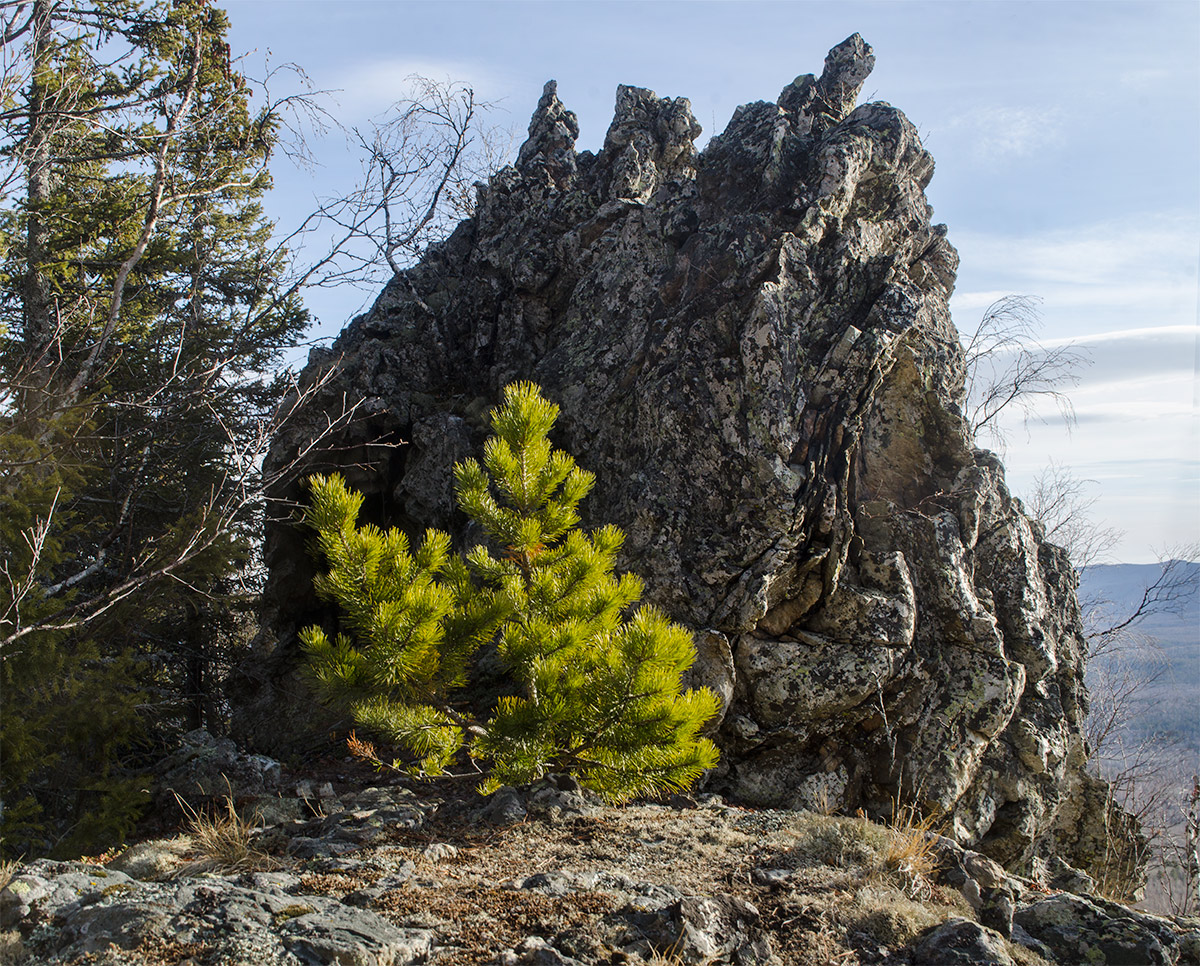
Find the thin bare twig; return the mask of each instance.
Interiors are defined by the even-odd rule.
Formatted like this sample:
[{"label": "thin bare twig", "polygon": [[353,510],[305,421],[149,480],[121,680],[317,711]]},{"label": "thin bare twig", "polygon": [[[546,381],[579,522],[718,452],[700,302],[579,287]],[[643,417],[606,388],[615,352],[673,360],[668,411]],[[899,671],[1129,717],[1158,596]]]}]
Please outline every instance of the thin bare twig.
[{"label": "thin bare twig", "polygon": [[1049,401],[1057,408],[1068,428],[1074,424],[1074,410],[1067,391],[1079,383],[1079,370],[1091,362],[1086,351],[1073,343],[1049,348],[1040,344],[1035,337],[1040,325],[1039,298],[1009,295],[989,306],[975,331],[965,343],[967,419],[975,437],[986,436],[1002,447],[1007,440],[1002,418],[1014,411],[1019,411],[1026,425],[1037,416],[1038,402]]}]

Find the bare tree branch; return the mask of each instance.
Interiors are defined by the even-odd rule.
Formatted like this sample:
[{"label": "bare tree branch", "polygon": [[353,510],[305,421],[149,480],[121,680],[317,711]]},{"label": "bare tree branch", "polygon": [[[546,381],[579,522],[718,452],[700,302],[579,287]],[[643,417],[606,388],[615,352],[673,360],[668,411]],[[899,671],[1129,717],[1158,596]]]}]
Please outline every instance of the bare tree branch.
[{"label": "bare tree branch", "polygon": [[1132,609],[1117,617],[1103,617],[1111,611],[1103,606],[1112,602],[1093,602],[1093,625],[1088,631],[1089,655],[1095,656],[1111,650],[1121,642],[1124,636],[1151,615],[1166,612],[1177,612],[1180,607],[1196,595],[1200,572],[1188,563],[1200,558],[1200,545],[1172,548],[1160,556],[1158,576],[1143,589],[1141,596]]},{"label": "bare tree branch", "polygon": [[303,283],[322,287],[345,284],[376,286],[381,281],[380,266],[385,264],[391,276],[399,273],[433,241],[444,236],[457,220],[473,211],[475,183],[494,172],[513,141],[510,133],[484,122],[493,105],[478,100],[473,89],[464,83],[409,76],[410,93],[391,108],[384,120],[344,132],[353,149],[360,154],[363,171],[361,182],[349,193],[323,198],[310,216],[283,241],[292,250],[311,248],[317,235],[334,229],[320,256],[303,272]]},{"label": "bare tree branch", "polygon": [[[318,448],[356,418],[361,401],[344,400],[343,410],[329,418],[322,432],[313,435],[304,449],[264,478],[260,469],[270,443],[286,424],[315,395],[321,392],[336,371],[332,367],[326,375],[301,389],[295,382],[286,402],[272,415],[260,420],[252,439],[240,440],[229,434],[230,467],[223,485],[214,488],[201,510],[199,522],[179,546],[164,557],[151,548],[125,579],[73,600],[70,604],[48,616],[27,618],[20,608],[32,589],[38,586],[38,552],[51,523],[49,516],[30,527],[25,538],[35,550],[31,563],[21,575],[0,570],[0,577],[9,586],[9,605],[0,619],[0,662],[12,656],[11,646],[31,633],[68,631],[87,625],[133,594],[144,592],[160,580],[173,576],[224,537],[252,505],[264,503],[266,492],[295,473],[311,450]],[[83,583],[88,567],[51,587],[42,589],[40,596]]]},{"label": "bare tree branch", "polygon": [[975,437],[985,436],[1002,446],[1007,441],[1001,418],[1015,410],[1020,412],[1026,425],[1038,416],[1037,404],[1048,401],[1056,407],[1068,428],[1074,424],[1074,409],[1067,392],[1079,383],[1079,369],[1091,363],[1086,352],[1074,343],[1046,348],[1035,337],[1041,323],[1039,308],[1040,300],[1032,297],[1009,295],[989,305],[975,331],[964,345],[967,378],[965,387],[968,421]]},{"label": "bare tree branch", "polygon": [[1095,481],[1076,478],[1069,469],[1060,464],[1053,462],[1035,478],[1033,490],[1026,502],[1028,512],[1043,528],[1046,540],[1067,550],[1072,563],[1078,569],[1100,562],[1116,545],[1123,535],[1119,530],[1098,526],[1091,517],[1091,511],[1098,497],[1088,495],[1087,490]]}]

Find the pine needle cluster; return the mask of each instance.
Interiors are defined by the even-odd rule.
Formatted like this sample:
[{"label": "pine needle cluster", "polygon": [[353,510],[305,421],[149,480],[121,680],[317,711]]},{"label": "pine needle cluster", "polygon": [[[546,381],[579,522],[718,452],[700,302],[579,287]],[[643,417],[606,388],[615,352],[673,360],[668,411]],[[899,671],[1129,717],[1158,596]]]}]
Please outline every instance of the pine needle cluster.
[{"label": "pine needle cluster", "polygon": [[[563,770],[612,801],[688,787],[718,760],[717,749],[698,731],[718,710],[718,697],[709,689],[682,691],[681,677],[696,659],[691,635],[651,606],[634,609],[645,588],[637,577],[613,572],[624,534],[612,525],[587,533],[579,529],[578,505],[593,487],[594,477],[548,441],[559,411],[532,382],[507,386],[502,405],[491,412],[492,433],[481,464],[469,459],[455,467],[458,504],[489,538],[463,556],[452,553],[449,535],[430,529],[415,549],[399,530],[356,525],[362,499],[337,476],[310,478],[312,502],[304,521],[317,532],[316,551],[329,569],[314,582],[319,597],[338,603],[345,630],[331,641],[320,627],[306,627],[301,636],[311,678],[320,696],[349,712],[359,726],[390,741],[413,761],[410,770],[427,776],[443,774],[463,751],[486,768],[483,792]],[[493,641],[516,690],[482,715],[456,701],[469,679],[472,659],[480,647]]]}]

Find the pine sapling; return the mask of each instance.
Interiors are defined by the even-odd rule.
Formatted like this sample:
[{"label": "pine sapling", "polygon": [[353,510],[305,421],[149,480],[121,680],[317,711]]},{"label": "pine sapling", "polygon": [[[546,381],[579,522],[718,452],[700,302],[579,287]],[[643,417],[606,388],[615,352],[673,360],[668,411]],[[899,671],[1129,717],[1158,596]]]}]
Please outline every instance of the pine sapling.
[{"label": "pine sapling", "polygon": [[[341,634],[331,643],[319,627],[301,632],[312,678],[321,695],[348,710],[357,724],[394,742],[418,760],[417,771],[428,776],[444,772],[462,749],[489,769],[481,790],[529,781],[553,771],[567,771],[612,801],[689,786],[719,758],[715,746],[698,731],[718,711],[718,698],[708,688],[681,693],[681,678],[696,658],[691,636],[651,606],[629,613],[644,593],[640,579],[613,572],[624,535],[611,525],[586,534],[579,529],[578,503],[591,491],[595,478],[548,441],[559,410],[530,382],[507,387],[502,405],[491,413],[494,435],[487,441],[482,465],[471,459],[455,467],[458,504],[483,530],[490,542],[472,548],[464,559],[450,553],[448,536],[432,529],[414,552],[399,531],[355,526],[362,500],[337,476],[310,480],[313,500],[305,521],[317,531],[317,550],[330,568],[315,581],[318,595],[338,603],[350,635]],[[494,638],[498,654],[511,674],[516,693],[501,698],[485,720],[452,703],[451,695],[465,685],[475,650]]]},{"label": "pine sapling", "polygon": [[413,553],[406,536],[394,528],[384,531],[371,525],[355,528],[363,496],[349,490],[341,476],[314,476],[308,481],[312,499],[305,520],[317,533],[315,549],[330,568],[313,581],[318,597],[338,603],[349,634],[339,633],[332,642],[318,625],[301,630],[300,641],[308,659],[308,672],[319,693],[331,704],[349,712],[357,724],[384,736],[418,759],[414,772],[431,776],[442,774],[463,745],[463,733],[479,727],[448,704],[449,693],[465,683],[467,662],[477,646],[492,635],[499,619],[491,599],[476,594],[462,559],[451,554],[449,536],[432,529]]},{"label": "pine sapling", "polygon": [[471,459],[455,468],[459,506],[482,527],[500,553],[498,557],[483,545],[473,548],[467,559],[475,574],[512,600],[511,615],[501,626],[498,650],[523,692],[501,700],[472,753],[493,763],[487,787],[529,781],[551,770],[568,770],[586,785],[615,800],[689,785],[706,769],[716,765],[717,750],[698,730],[718,711],[718,697],[707,688],[680,694],[682,676],[696,659],[691,636],[651,607],[642,607],[628,619],[624,616],[643,594],[639,578],[613,573],[624,535],[611,525],[586,535],[579,528],[578,504],[593,489],[594,475],[577,467],[572,457],[552,447],[547,437],[559,413],[533,383],[517,383],[505,389],[503,405],[492,413],[493,435],[486,444],[483,467]]}]

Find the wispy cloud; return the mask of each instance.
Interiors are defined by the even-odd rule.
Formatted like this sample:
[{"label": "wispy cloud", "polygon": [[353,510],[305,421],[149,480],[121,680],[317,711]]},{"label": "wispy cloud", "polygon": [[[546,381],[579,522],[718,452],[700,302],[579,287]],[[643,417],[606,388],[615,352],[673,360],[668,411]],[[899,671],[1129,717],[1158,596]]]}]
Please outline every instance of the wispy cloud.
[{"label": "wispy cloud", "polygon": [[[1149,342],[1191,345],[1197,339],[1198,331],[1195,325],[1166,325],[1092,333],[1083,338],[1089,344],[1095,344],[1115,342]],[[1042,344],[1048,347],[1071,343],[1079,343],[1080,339],[1072,337],[1043,340]]]},{"label": "wispy cloud", "polygon": [[970,329],[988,305],[1004,294],[1039,295],[1043,325],[1038,338],[1047,349],[1073,344],[1087,349],[1091,364],[1078,368],[1079,383],[1067,388],[1077,419],[1070,432],[1050,400],[1037,400],[1033,419],[1027,422],[1016,412],[1007,420],[1008,442],[1005,455],[1009,482],[1016,494],[1029,494],[1039,473],[1052,461],[1071,467],[1077,477],[1099,481],[1095,518],[1127,533],[1114,556],[1126,561],[1153,560],[1155,548],[1200,537],[1200,493],[1197,489],[1197,458],[1200,454],[1200,382],[1197,357],[1197,253],[1200,248],[1200,224],[1195,216],[1144,215],[1136,219],[1104,221],[1069,228],[1019,234],[955,233],[951,236],[961,253],[960,287],[951,303],[960,328]]},{"label": "wispy cloud", "polygon": [[[1096,434],[1098,442],[1117,443],[1135,450],[1147,443],[1146,429],[1134,426],[1132,437],[1130,425],[1156,421],[1155,431],[1162,429],[1175,436],[1198,416],[1195,400],[1196,377],[1190,353],[1193,346],[1186,345],[1187,355],[1138,347],[1133,343],[1106,343],[1103,347],[1121,347],[1125,352],[1094,351],[1092,365],[1079,369],[1077,386],[1064,385],[1073,405],[1077,434]],[[1031,399],[1030,410],[1034,417],[1051,424],[1060,423],[1060,411],[1052,398]],[[1022,417],[1015,411],[1009,421],[1014,428]],[[1166,425],[1174,420],[1183,421],[1174,426]]]},{"label": "wispy cloud", "polygon": [[[1180,392],[1182,385],[1190,386],[1196,375],[1197,332],[1195,328],[1178,327],[1151,329],[1144,332],[1104,333],[1082,337],[1076,344],[1086,348],[1091,364],[1081,375],[1081,389],[1086,390],[1093,387],[1105,392],[1116,383],[1122,383],[1127,390],[1147,393],[1160,398],[1165,394],[1181,395],[1190,402],[1193,394]],[[1131,385],[1146,380],[1146,385]],[[1169,387],[1164,380],[1176,385]]]},{"label": "wispy cloud", "polygon": [[411,94],[412,86],[410,79],[415,75],[438,81],[447,81],[467,84],[483,99],[494,97],[493,93],[504,88],[503,80],[478,64],[448,60],[402,58],[393,60],[376,60],[349,66],[326,78],[323,85],[329,89],[346,119],[357,120],[377,115]]},{"label": "wispy cloud", "polygon": [[1051,462],[1070,467],[1074,478],[1097,481],[1093,519],[1125,533],[1113,554],[1114,559],[1130,562],[1151,561],[1163,546],[1200,540],[1200,465],[1196,418],[1182,406],[1173,412],[1129,402],[1106,413],[1083,412],[1074,431],[1066,434],[1061,423],[1036,423],[1014,428],[1005,457],[1008,483],[1015,495],[1026,496],[1032,492],[1037,478]]},{"label": "wispy cloud", "polygon": [[1195,278],[1198,226],[1196,217],[1173,216],[1143,217],[1133,220],[1107,221],[1018,236],[974,233],[955,233],[954,241],[961,247],[969,247],[971,257],[1001,261],[1007,274],[1024,276],[1032,280],[1078,284],[1112,282],[1114,273],[1131,274],[1138,280],[1156,280],[1185,273]]},{"label": "wispy cloud", "polygon": [[1018,236],[955,231],[951,236],[961,255],[960,284],[951,305],[967,329],[985,307],[1002,295],[1017,294],[1039,296],[1048,337],[1076,335],[1080,333],[1195,324],[1197,299],[1197,253],[1200,246],[1200,225],[1195,216],[1164,215],[1103,222]]},{"label": "wispy cloud", "polygon": [[999,163],[1012,159],[1031,155],[1035,152],[1062,142],[1061,113],[1058,109],[1038,109],[1009,107],[978,107],[953,119],[949,127],[964,132],[971,142],[970,151],[976,160],[985,163]]}]

